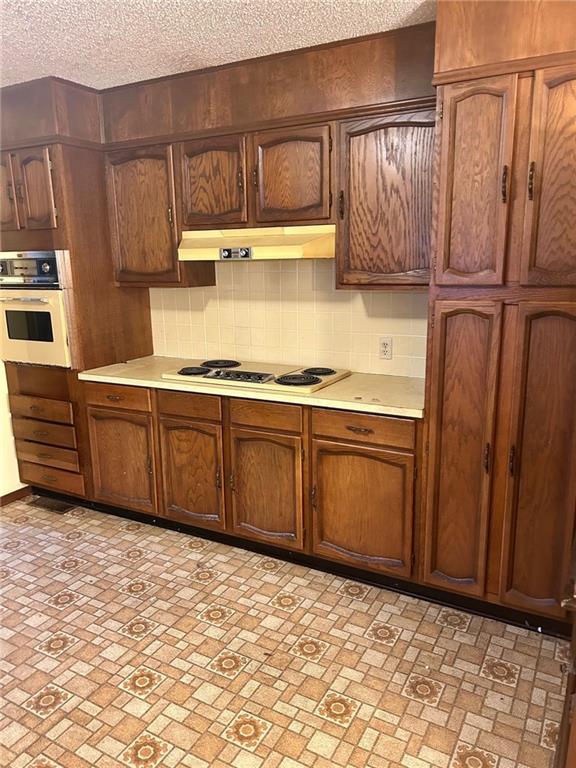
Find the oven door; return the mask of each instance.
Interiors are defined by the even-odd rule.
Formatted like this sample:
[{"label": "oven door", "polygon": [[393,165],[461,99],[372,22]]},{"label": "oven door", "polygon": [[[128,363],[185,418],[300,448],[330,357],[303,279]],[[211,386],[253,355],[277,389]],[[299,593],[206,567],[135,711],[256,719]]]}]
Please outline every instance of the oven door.
[{"label": "oven door", "polygon": [[3,360],[66,367],[70,367],[70,354],[67,333],[66,317],[62,290],[2,289],[0,293],[0,353]]}]

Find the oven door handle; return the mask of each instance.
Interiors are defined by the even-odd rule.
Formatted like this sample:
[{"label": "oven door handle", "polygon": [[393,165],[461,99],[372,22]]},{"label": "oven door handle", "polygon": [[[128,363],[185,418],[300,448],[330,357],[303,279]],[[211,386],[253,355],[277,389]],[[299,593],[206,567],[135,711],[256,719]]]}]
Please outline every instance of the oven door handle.
[{"label": "oven door handle", "polygon": [[45,298],[31,297],[16,297],[12,298],[6,297],[0,297],[0,302],[6,302],[29,303],[42,303],[46,304],[49,303],[49,299]]}]

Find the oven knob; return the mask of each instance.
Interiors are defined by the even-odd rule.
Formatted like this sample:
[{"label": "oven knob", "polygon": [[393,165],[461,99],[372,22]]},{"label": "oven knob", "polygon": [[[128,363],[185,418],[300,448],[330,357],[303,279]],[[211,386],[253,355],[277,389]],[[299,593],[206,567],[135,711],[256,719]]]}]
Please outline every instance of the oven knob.
[{"label": "oven knob", "polygon": [[4,262],[0,262],[0,274],[4,273],[6,270],[5,264]]},{"label": "oven knob", "polygon": [[49,263],[47,262],[45,262],[41,264],[41,268],[42,272],[46,274],[46,273],[50,272],[51,268]]}]

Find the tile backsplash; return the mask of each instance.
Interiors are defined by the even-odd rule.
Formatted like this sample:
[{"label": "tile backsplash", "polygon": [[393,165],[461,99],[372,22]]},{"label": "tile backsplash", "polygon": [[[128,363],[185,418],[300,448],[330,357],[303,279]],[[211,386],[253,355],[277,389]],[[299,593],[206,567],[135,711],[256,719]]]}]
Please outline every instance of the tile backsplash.
[{"label": "tile backsplash", "polygon": [[[335,291],[334,261],[311,260],[216,264],[216,286],[206,288],[150,289],[154,354],[195,358],[230,357],[248,361],[278,362],[351,368],[355,371],[406,376],[424,377],[427,324],[427,293]],[[392,336],[393,356],[391,360],[379,359],[379,336]]]}]

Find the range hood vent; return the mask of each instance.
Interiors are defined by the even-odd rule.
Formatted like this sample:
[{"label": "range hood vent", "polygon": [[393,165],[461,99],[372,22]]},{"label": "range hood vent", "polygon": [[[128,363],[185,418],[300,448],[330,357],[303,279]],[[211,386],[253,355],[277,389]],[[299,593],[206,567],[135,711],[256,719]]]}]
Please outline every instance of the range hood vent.
[{"label": "range hood vent", "polygon": [[182,261],[230,261],[308,259],[320,259],[335,258],[335,225],[298,226],[192,231],[183,231],[177,257]]}]

